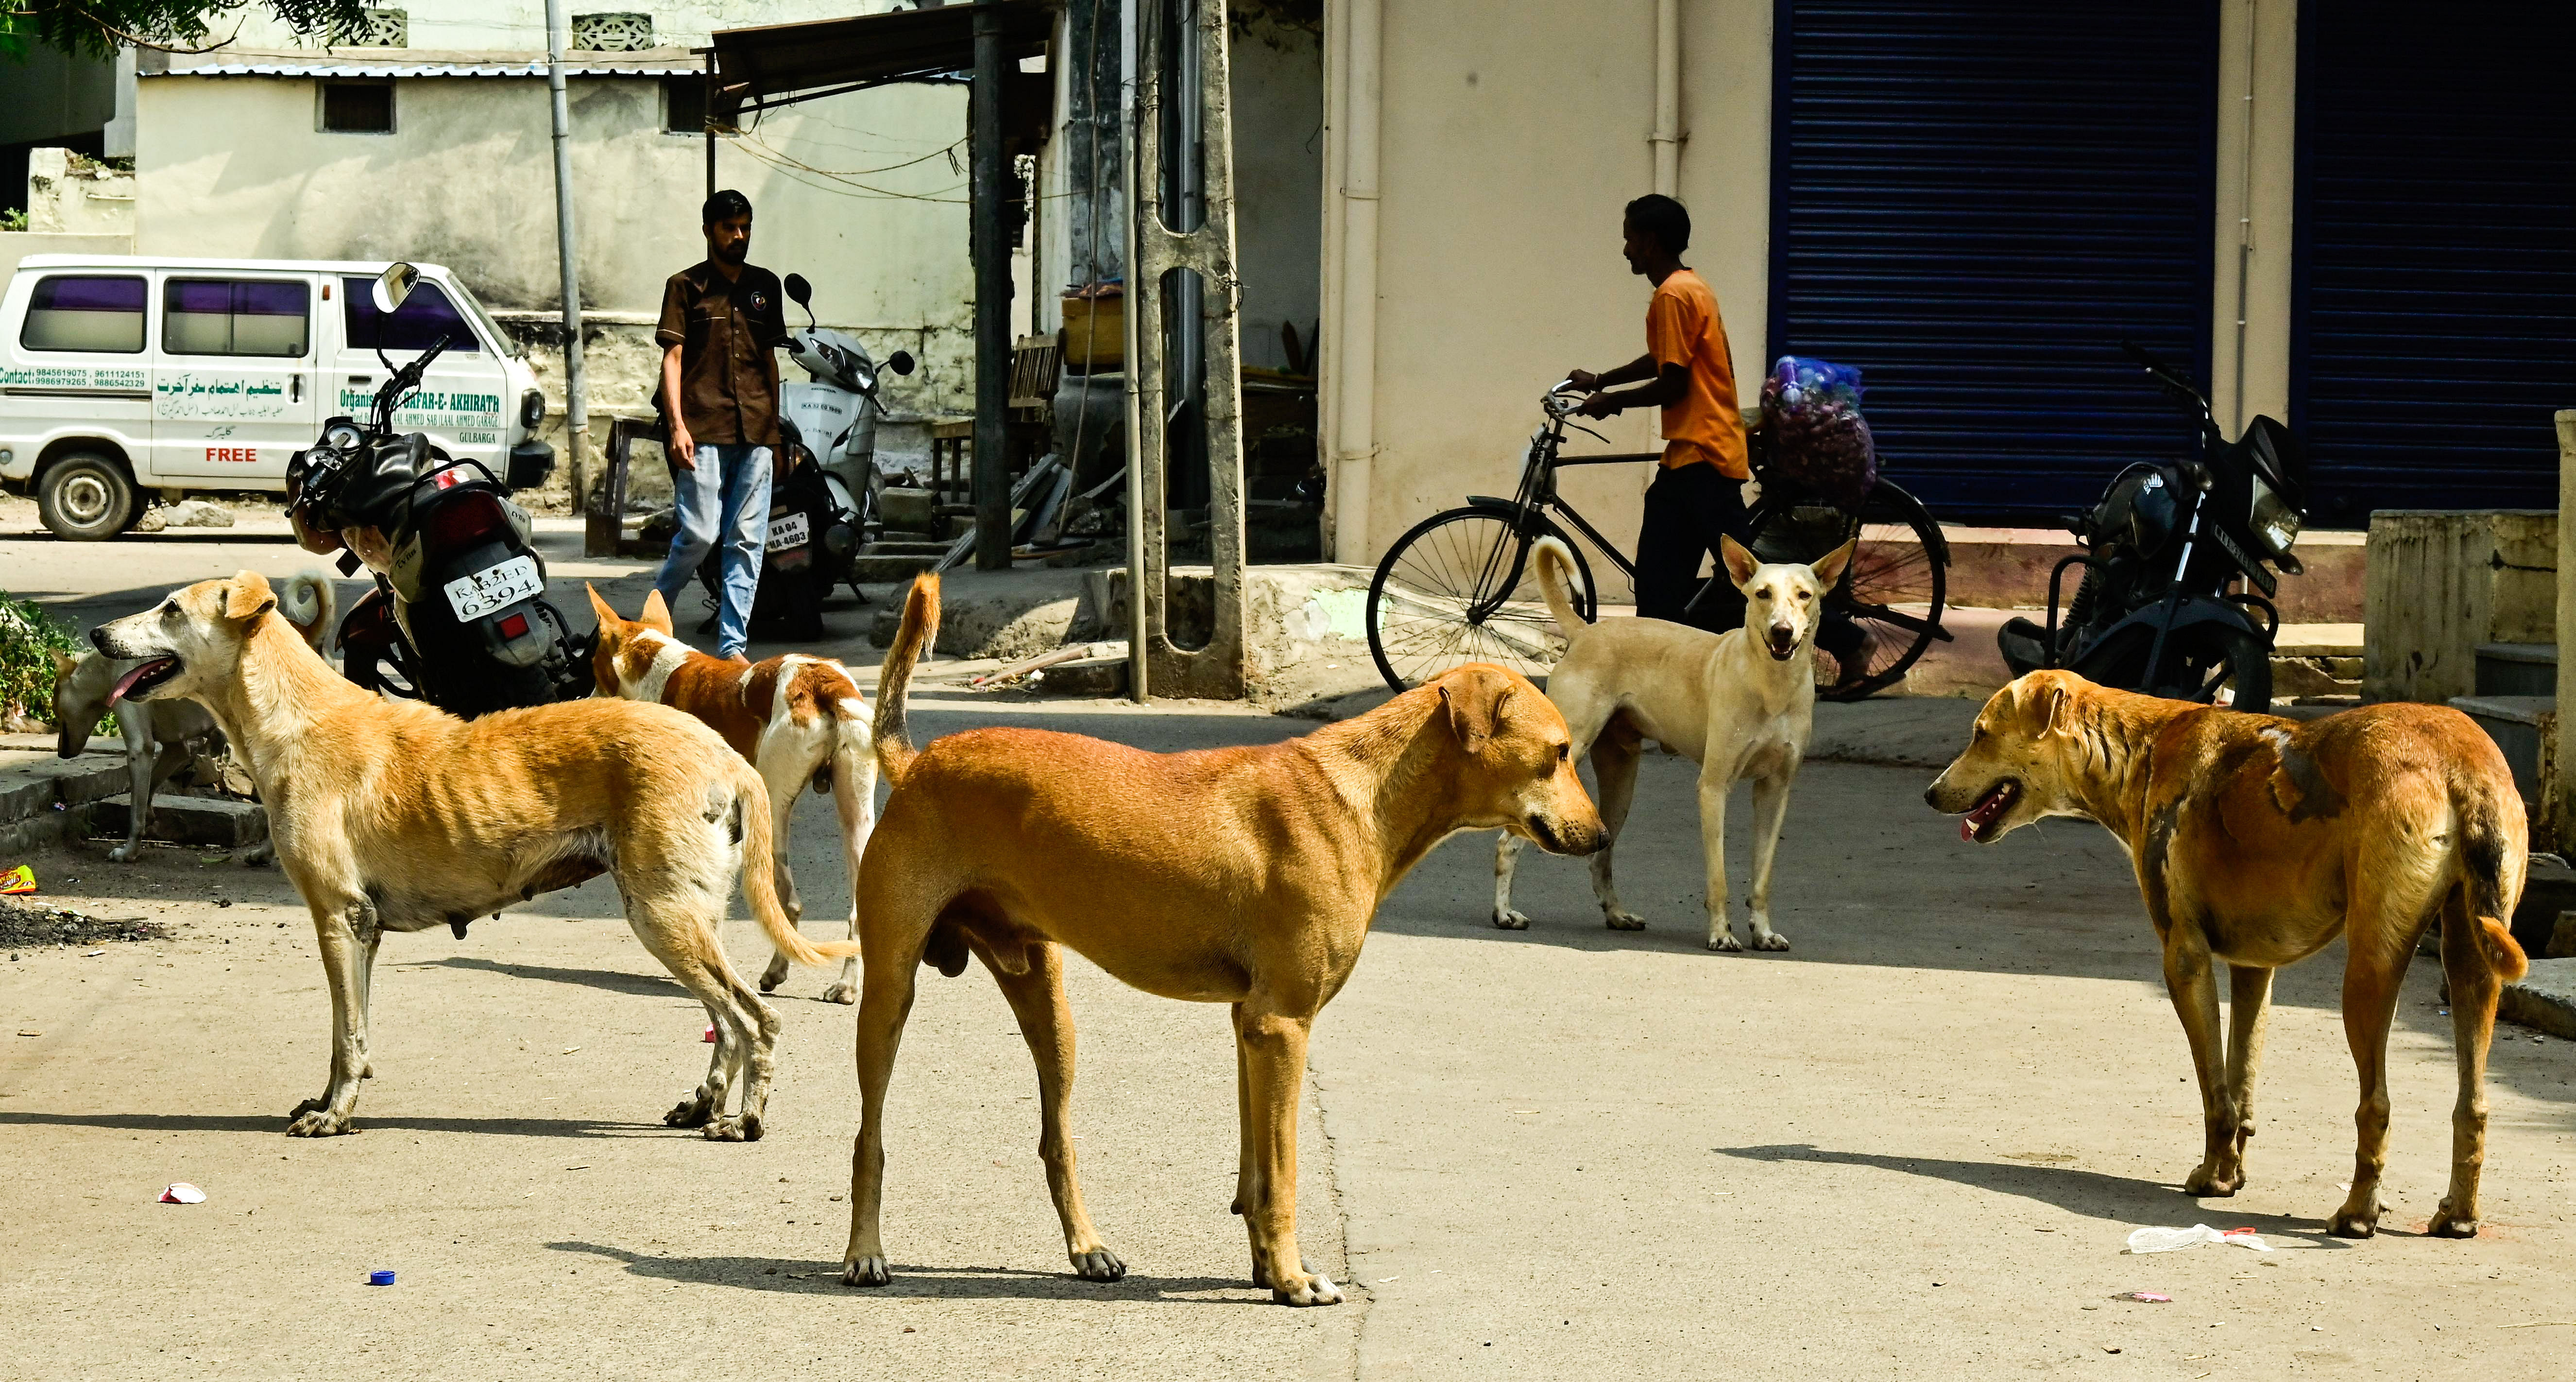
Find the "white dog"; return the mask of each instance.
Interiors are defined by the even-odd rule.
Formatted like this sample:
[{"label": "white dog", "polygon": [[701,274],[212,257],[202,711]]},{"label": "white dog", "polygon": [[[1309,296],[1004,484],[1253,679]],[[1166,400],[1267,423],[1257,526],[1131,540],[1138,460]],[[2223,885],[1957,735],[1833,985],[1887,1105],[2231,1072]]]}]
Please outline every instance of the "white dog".
[{"label": "white dog", "polygon": [[[1763,564],[1731,538],[1722,540],[1723,572],[1747,597],[1745,625],[1722,635],[1659,620],[1636,618],[1590,624],[1581,619],[1568,590],[1573,555],[1556,539],[1542,539],[1533,550],[1534,575],[1570,647],[1549,677],[1548,693],[1568,721],[1572,753],[1590,752],[1596,775],[1596,798],[1611,843],[1591,857],[1593,884],[1608,928],[1643,930],[1645,921],[1619,904],[1612,878],[1613,847],[1632,800],[1641,740],[1649,737],[1701,765],[1698,793],[1704,849],[1710,950],[1743,950],[1731,929],[1723,821],[1728,795],[1737,780],[1752,778],[1756,825],[1749,917],[1752,949],[1780,951],[1790,946],[1769,924],[1769,883],[1790,789],[1813,729],[1815,635],[1823,600],[1854,552],[1855,538],[1811,566],[1794,563]],[[1506,833],[1497,848],[1493,923],[1505,929],[1524,929],[1529,919],[1511,907],[1511,887],[1521,840]]]}]

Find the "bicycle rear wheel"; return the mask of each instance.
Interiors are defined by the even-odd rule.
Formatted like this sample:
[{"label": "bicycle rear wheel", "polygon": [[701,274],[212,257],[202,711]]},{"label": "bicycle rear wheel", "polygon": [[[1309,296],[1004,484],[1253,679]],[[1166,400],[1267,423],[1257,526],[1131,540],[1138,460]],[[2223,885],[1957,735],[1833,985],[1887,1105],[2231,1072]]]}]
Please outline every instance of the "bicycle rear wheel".
[{"label": "bicycle rear wheel", "polygon": [[1584,553],[1544,516],[1517,521],[1508,512],[1467,506],[1433,515],[1403,535],[1382,558],[1369,589],[1365,616],[1372,655],[1387,685],[1399,692],[1419,686],[1443,672],[1470,662],[1492,662],[1534,678],[1544,675],[1562,655],[1565,646],[1539,590],[1528,559],[1527,542],[1538,535],[1558,538],[1572,552],[1577,579],[1573,602],[1588,622],[1596,611],[1593,580]]},{"label": "bicycle rear wheel", "polygon": [[1789,504],[1763,514],[1752,548],[1763,561],[1814,562],[1857,534],[1861,544],[1827,599],[1828,608],[1858,630],[1860,641],[1841,658],[1820,648],[1815,661],[1819,697],[1834,700],[1859,700],[1896,684],[1942,632],[1940,625],[1946,594],[1946,548],[1937,523],[1919,501],[1894,483],[1881,478],[1856,514],[1824,504]]}]

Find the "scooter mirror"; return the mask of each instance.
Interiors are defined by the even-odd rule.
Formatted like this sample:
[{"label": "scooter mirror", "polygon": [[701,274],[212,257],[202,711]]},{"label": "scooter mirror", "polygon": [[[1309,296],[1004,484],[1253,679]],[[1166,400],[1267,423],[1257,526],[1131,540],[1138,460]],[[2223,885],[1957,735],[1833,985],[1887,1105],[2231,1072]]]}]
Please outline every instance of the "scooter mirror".
[{"label": "scooter mirror", "polygon": [[809,282],[801,274],[792,272],[785,276],[783,285],[788,298],[800,307],[810,309],[811,288]]},{"label": "scooter mirror", "polygon": [[915,367],[915,359],[907,352],[899,350],[891,354],[885,365],[899,376],[907,376],[912,373]]},{"label": "scooter mirror", "polygon": [[419,271],[410,263],[397,261],[389,266],[376,280],[371,294],[377,311],[382,314],[391,314],[399,309],[419,280]]}]

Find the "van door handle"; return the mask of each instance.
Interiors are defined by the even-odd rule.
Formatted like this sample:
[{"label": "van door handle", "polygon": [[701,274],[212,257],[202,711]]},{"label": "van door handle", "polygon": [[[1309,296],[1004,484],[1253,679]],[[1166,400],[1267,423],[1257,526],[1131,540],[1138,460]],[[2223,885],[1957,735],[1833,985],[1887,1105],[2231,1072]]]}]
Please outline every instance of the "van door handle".
[{"label": "van door handle", "polygon": [[346,382],[351,386],[363,386],[371,383],[371,376],[365,375],[350,375]]},{"label": "van door handle", "polygon": [[300,402],[301,396],[302,375],[298,373],[291,376],[290,397],[290,402]]}]

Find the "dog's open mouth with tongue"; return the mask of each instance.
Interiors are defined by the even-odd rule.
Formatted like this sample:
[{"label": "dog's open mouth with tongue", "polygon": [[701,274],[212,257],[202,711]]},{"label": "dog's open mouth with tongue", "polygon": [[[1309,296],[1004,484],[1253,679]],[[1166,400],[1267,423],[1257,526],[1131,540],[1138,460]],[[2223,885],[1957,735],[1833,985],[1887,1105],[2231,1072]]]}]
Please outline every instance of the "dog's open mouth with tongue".
[{"label": "dog's open mouth with tongue", "polygon": [[1993,829],[2018,797],[2020,787],[2017,781],[2007,778],[1997,783],[1963,816],[1961,823],[1961,837],[1963,841],[1979,843],[1991,841],[1994,837]]},{"label": "dog's open mouth with tongue", "polygon": [[111,689],[108,700],[111,707],[126,699],[148,699],[149,692],[177,676],[184,669],[179,657],[166,655],[147,660],[122,674]]}]

